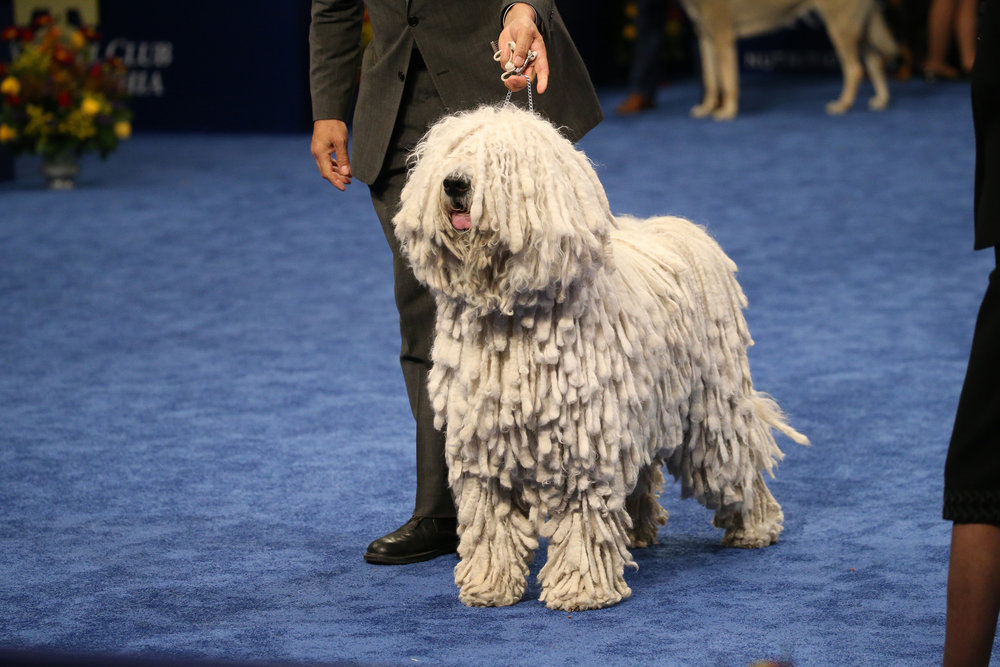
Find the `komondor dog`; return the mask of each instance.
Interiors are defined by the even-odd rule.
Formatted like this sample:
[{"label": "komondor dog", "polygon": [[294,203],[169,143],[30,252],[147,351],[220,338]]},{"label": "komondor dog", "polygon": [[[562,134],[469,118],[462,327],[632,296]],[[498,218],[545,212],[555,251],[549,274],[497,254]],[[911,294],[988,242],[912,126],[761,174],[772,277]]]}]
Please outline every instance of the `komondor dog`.
[{"label": "komondor dog", "polygon": [[439,429],[446,427],[448,478],[458,506],[459,562],[454,571],[462,602],[472,606],[512,605],[521,599],[539,535],[549,538],[547,562],[539,573],[542,600],[553,609],[580,610],[611,606],[632,594],[624,579],[625,565],[636,566],[628,549],[653,544],[668,515],[657,500],[663,484],[662,466],[681,483],[682,492],[715,511],[714,525],[725,530],[724,545],[757,549],[777,542],[784,515],[762,478],[783,456],[772,435],[772,427],[803,444],[808,440],[788,425],[775,402],[753,388],[745,350],[752,341],[741,311],[747,302],[734,276],[736,266],[701,228],[674,216],[644,220],[612,216],[603,187],[586,156],[539,116],[506,105],[446,117],[431,128],[414,153],[415,166],[402,195],[395,231],[416,275],[436,295],[437,319],[428,387]]}]

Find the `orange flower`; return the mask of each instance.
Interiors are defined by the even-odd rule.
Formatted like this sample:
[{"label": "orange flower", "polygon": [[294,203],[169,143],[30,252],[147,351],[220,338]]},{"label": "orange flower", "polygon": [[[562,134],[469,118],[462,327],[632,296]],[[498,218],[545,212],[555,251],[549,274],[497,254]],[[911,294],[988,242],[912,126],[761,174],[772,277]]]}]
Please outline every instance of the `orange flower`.
[{"label": "orange flower", "polygon": [[80,28],[80,30],[84,37],[89,41],[99,41],[100,35],[97,30],[92,27],[85,26]]},{"label": "orange flower", "polygon": [[81,31],[74,31],[70,37],[71,44],[76,50],[80,50],[87,44],[87,40]]},{"label": "orange flower", "polygon": [[53,53],[53,60],[58,63],[64,65],[71,65],[75,60],[75,55],[68,49],[62,46],[57,46]]},{"label": "orange flower", "polygon": [[12,41],[16,39],[20,33],[19,29],[15,26],[9,26],[0,31],[0,40],[7,41]]},{"label": "orange flower", "polygon": [[32,23],[32,27],[37,28],[44,27],[50,25],[54,22],[51,14],[47,13],[40,13],[34,17]]},{"label": "orange flower", "polygon": [[13,128],[5,124],[0,124],[0,143],[6,143],[12,140],[17,138],[17,131]]}]

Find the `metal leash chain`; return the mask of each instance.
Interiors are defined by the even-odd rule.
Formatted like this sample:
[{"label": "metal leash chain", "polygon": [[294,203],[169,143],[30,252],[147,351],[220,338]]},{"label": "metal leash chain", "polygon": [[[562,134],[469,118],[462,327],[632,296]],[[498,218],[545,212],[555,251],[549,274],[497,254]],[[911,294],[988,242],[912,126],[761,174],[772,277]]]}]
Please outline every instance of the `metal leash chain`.
[{"label": "metal leash chain", "polygon": [[[505,82],[512,76],[523,76],[523,71],[537,56],[537,52],[529,50],[525,60],[520,67],[515,67],[513,63],[513,56],[516,45],[514,42],[508,42],[508,47],[511,53],[511,57],[509,61],[504,64],[505,72],[502,73],[500,79]],[[531,85],[531,79],[525,76],[527,86],[528,98],[528,110],[533,113],[533,101]],[[494,51],[493,57],[498,63],[501,59],[501,52],[495,41],[490,43]],[[510,104],[510,102],[513,91],[508,89],[505,99],[505,104]]]}]

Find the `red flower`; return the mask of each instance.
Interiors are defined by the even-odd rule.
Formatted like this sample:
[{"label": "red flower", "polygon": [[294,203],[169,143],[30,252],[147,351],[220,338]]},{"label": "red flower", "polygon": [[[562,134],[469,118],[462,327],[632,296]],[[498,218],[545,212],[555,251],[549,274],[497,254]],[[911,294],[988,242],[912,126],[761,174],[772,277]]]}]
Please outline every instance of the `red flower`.
[{"label": "red flower", "polygon": [[40,13],[34,17],[32,23],[32,27],[36,28],[44,27],[53,24],[53,18],[50,14],[46,13]]},{"label": "red flower", "polygon": [[69,108],[72,104],[72,99],[70,95],[67,91],[60,91],[57,95],[57,103],[60,107],[65,108]]},{"label": "red flower", "polygon": [[89,68],[88,73],[91,78],[100,78],[102,74],[102,67],[100,63],[95,63]]},{"label": "red flower", "polygon": [[80,31],[83,35],[88,41],[97,41],[100,39],[100,35],[97,30],[92,27],[86,26],[80,28]]},{"label": "red flower", "polygon": [[68,49],[62,46],[57,46],[53,53],[53,59],[54,61],[63,65],[69,65],[73,63],[75,59],[74,54]]},{"label": "red flower", "polygon": [[16,95],[6,96],[6,101],[9,105],[14,106],[20,106],[21,102],[21,98]]},{"label": "red flower", "polygon": [[19,39],[23,42],[29,42],[33,41],[34,37],[34,32],[29,28],[21,28],[19,31]]},{"label": "red flower", "polygon": [[0,33],[0,40],[7,41],[11,41],[16,40],[21,31],[15,26],[8,26],[3,29]]}]

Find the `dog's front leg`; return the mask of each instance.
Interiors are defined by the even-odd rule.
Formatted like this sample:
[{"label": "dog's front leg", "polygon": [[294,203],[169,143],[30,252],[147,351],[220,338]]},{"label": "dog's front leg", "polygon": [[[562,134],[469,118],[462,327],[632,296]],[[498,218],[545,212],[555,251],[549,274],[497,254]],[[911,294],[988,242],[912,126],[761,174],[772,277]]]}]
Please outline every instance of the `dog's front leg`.
[{"label": "dog's front leg", "polygon": [[503,488],[495,478],[481,478],[470,475],[461,482],[462,493],[458,500],[459,563],[455,568],[455,581],[460,590],[459,597],[464,604],[471,606],[505,606],[517,603],[524,593],[530,563],[537,545],[536,523],[520,507],[512,490]]},{"label": "dog's front leg", "polygon": [[545,525],[543,533],[550,538],[547,561],[538,576],[543,588],[540,598],[549,608],[571,611],[601,608],[613,605],[630,596],[631,592],[624,579],[624,566],[635,564],[628,550],[628,519],[625,509],[608,510],[600,498],[591,491],[579,495],[568,503],[566,511],[553,516]]},{"label": "dog's front leg", "polygon": [[704,118],[711,114],[719,105],[718,65],[715,47],[711,38],[707,35],[699,33],[698,40],[701,60],[702,76],[704,90],[701,104],[694,106],[690,111],[691,116],[697,118]]}]

